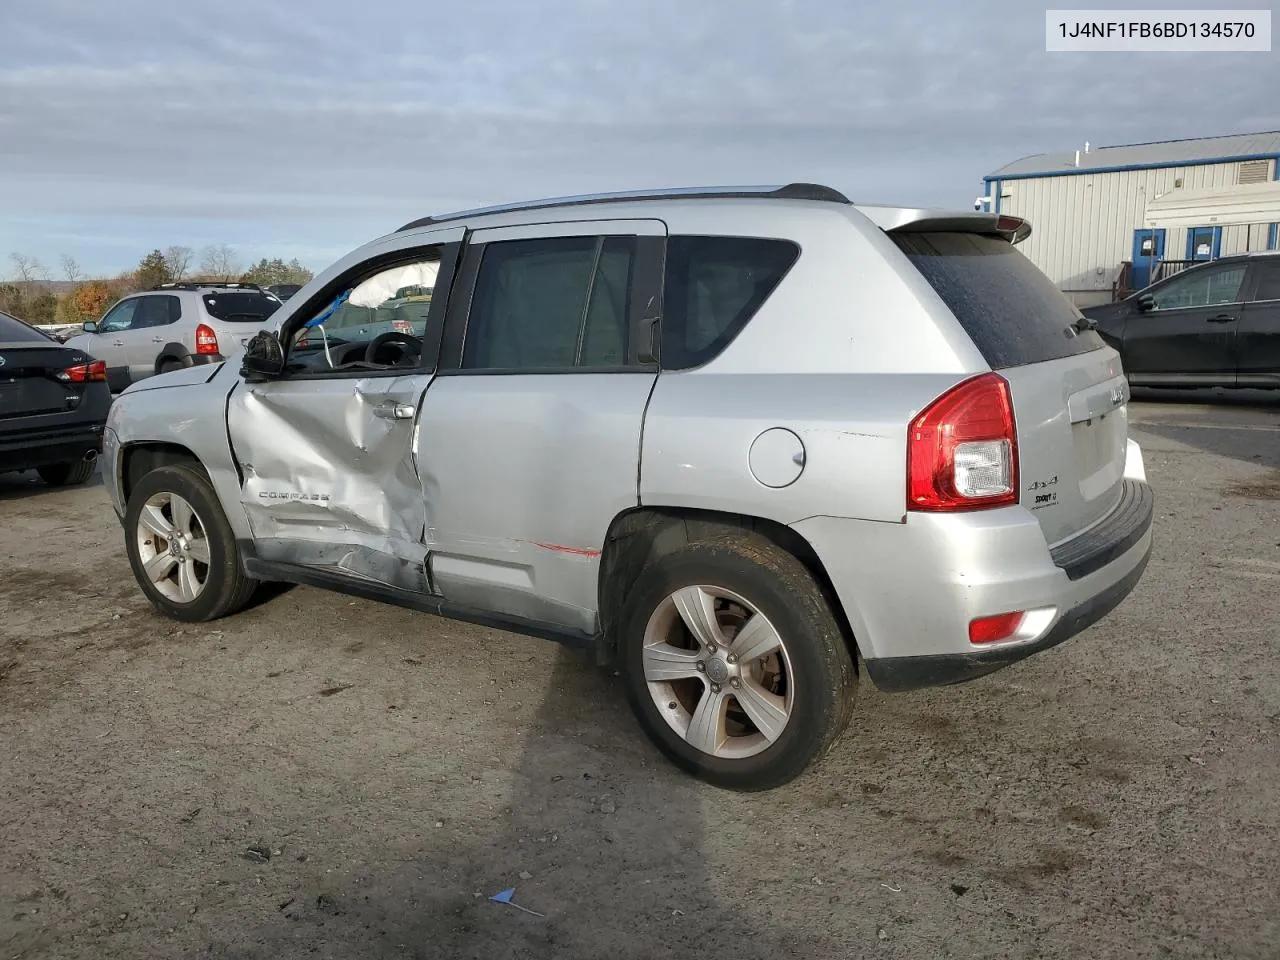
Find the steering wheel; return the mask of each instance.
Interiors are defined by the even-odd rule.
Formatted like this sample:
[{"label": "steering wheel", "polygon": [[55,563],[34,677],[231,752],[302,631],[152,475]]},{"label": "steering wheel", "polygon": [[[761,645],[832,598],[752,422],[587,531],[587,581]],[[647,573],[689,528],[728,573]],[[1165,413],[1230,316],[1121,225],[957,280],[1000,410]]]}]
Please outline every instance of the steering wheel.
[{"label": "steering wheel", "polygon": [[419,357],[421,355],[422,345],[422,340],[409,334],[397,331],[392,331],[379,335],[369,343],[366,349],[364,360],[369,364],[378,364],[377,355],[383,346],[390,343],[399,343],[403,348],[401,355],[395,366],[411,355],[414,347]]}]

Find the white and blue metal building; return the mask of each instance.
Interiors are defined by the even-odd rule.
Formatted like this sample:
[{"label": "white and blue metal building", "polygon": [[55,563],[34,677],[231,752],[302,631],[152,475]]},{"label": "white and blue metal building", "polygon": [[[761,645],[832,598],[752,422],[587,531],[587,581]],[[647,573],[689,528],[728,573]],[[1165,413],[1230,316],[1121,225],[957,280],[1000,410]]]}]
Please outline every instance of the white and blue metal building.
[{"label": "white and blue metal building", "polygon": [[1092,148],[1022,158],[984,177],[984,196],[977,203],[986,210],[1024,217],[1032,223],[1032,235],[1018,247],[1081,306],[1112,300],[1115,284],[1137,290],[1168,268],[1239,252],[1277,249],[1280,217],[1280,131]]}]

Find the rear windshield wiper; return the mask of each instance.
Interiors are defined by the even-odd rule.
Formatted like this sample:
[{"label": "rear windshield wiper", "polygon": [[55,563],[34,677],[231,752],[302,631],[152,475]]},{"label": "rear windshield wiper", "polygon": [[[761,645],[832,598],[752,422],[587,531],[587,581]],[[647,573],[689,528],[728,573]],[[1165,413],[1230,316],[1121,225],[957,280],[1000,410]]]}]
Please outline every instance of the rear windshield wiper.
[{"label": "rear windshield wiper", "polygon": [[1096,320],[1086,316],[1082,316],[1073,323],[1069,328],[1078,334],[1096,329],[1098,324]]}]

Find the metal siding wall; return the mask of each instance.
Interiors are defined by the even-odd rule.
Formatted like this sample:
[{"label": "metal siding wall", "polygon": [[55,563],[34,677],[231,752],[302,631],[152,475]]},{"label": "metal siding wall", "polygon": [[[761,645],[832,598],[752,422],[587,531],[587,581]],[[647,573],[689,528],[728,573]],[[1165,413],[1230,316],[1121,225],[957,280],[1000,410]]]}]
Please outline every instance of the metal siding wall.
[{"label": "metal siding wall", "polygon": [[[1018,247],[1063,290],[1109,291],[1123,261],[1132,258],[1133,231],[1144,227],[1146,199],[1175,189],[1175,181],[1181,179],[1183,189],[1235,186],[1239,164],[1232,163],[1016,180],[1003,180],[1001,211],[1028,219],[1032,225],[1032,236]],[[1184,227],[1166,229],[1165,258],[1180,259],[1185,255],[1187,231]],[[1228,227],[1224,229],[1221,254],[1245,250],[1246,228]],[[1253,249],[1265,248],[1266,226],[1253,227]]]}]

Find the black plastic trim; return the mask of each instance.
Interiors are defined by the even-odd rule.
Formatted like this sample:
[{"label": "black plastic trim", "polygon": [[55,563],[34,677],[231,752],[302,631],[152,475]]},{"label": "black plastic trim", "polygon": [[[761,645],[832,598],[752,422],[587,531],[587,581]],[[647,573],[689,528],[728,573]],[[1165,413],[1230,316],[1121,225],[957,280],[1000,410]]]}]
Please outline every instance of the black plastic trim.
[{"label": "black plastic trim", "polygon": [[1119,503],[1106,518],[1079,536],[1058,545],[1050,553],[1055,565],[1063,569],[1071,580],[1077,580],[1097,571],[1125,553],[1142,538],[1151,527],[1154,508],[1154,492],[1148,484],[1136,480],[1124,479]]},{"label": "black plastic trim", "polygon": [[652,193],[626,194],[605,194],[581,197],[551,198],[424,217],[404,225],[396,232],[402,232],[442,223],[498,214],[602,204],[699,199],[780,199],[829,202],[849,205],[853,202],[842,193],[825,185],[806,183],[792,183],[769,190],[734,188],[676,191],[656,191]]},{"label": "black plastic trim", "polygon": [[451,619],[553,641],[576,648],[591,649],[598,640],[594,635],[539,621],[493,613],[454,603],[443,598],[300,565],[262,560],[256,557],[252,542],[241,540],[237,544],[246,574],[256,579],[305,585],[399,606]]},{"label": "black plastic trim", "polygon": [[1135,568],[1123,578],[1105,590],[1067,612],[1055,627],[1039,640],[1027,644],[976,653],[864,659],[864,666],[877,688],[885,692],[903,692],[930,687],[950,685],[969,681],[991,673],[1068,640],[1103,618],[1118,606],[1139,582],[1150,558],[1149,548]]}]

